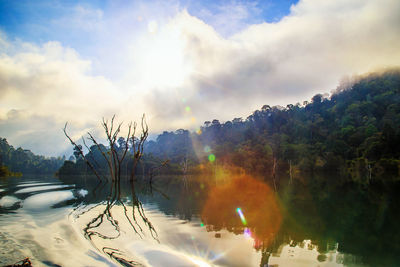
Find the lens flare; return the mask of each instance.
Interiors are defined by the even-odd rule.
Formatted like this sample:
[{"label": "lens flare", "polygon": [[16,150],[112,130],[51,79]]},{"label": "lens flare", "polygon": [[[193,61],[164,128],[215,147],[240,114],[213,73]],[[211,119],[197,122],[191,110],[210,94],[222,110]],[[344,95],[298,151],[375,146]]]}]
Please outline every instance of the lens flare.
[{"label": "lens flare", "polygon": [[237,208],[236,210],[239,215],[241,220],[243,224],[243,225],[247,225],[247,222],[245,218],[241,209],[242,208]]},{"label": "lens flare", "polygon": [[211,149],[208,145],[204,147],[204,152],[208,153],[212,150]]},{"label": "lens flare", "polygon": [[232,174],[227,176],[226,180],[214,185],[209,185],[210,189],[205,203],[202,210],[201,217],[202,222],[211,230],[215,229],[217,231],[224,229],[237,234],[242,234],[247,237],[250,236],[258,245],[267,246],[275,239],[273,238],[280,228],[282,219],[282,215],[279,203],[275,193],[268,185],[261,181],[245,174],[241,175]]},{"label": "lens flare", "polygon": [[250,238],[252,236],[251,233],[250,229],[246,227],[247,228],[245,228],[243,233],[246,238]]},{"label": "lens flare", "polygon": [[188,113],[189,112],[191,111],[191,108],[188,106],[186,106],[185,109]]},{"label": "lens flare", "polygon": [[210,162],[214,162],[216,158],[214,154],[210,154],[208,157],[208,158]]}]

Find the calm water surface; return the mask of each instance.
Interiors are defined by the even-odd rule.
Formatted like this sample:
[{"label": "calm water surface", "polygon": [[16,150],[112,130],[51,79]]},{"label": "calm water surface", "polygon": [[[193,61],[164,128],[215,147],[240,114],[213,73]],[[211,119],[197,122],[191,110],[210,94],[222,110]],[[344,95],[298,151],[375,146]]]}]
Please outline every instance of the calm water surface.
[{"label": "calm water surface", "polygon": [[209,183],[206,178],[184,177],[158,177],[151,187],[146,183],[98,183],[94,177],[72,177],[56,178],[36,176],[37,177],[8,178],[0,180],[0,266],[14,263],[26,257],[30,258],[34,266],[350,266],[399,266],[400,238],[398,229],[400,209],[397,184],[375,186],[376,190],[358,186],[330,186],[322,184],[312,186],[299,182],[287,187],[277,195],[265,184],[252,178],[238,179],[231,183],[213,181]]}]

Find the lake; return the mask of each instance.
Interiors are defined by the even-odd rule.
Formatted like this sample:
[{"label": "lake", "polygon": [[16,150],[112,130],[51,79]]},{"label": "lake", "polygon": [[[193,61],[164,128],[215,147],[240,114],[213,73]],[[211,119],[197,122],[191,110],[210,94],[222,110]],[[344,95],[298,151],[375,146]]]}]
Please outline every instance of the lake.
[{"label": "lake", "polygon": [[156,177],[151,185],[147,181],[111,183],[99,183],[95,177],[54,177],[32,176],[19,178],[0,178],[0,265],[13,264],[29,256],[33,266],[356,266],[400,266],[400,232],[398,228],[400,220],[400,198],[397,193],[400,189],[399,182],[360,184],[346,183],[330,178],[331,183],[320,177],[305,180],[297,179],[290,184],[280,186],[278,195],[266,183],[251,177],[232,178],[232,181],[222,181],[209,177]]}]

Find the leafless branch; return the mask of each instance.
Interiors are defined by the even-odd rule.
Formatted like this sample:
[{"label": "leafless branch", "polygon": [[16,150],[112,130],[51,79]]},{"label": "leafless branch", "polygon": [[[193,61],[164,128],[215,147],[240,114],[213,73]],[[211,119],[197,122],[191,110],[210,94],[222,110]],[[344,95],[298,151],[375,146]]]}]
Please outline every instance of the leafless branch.
[{"label": "leafless branch", "polygon": [[93,166],[87,159],[84,154],[82,150],[72,139],[68,134],[66,130],[67,126],[68,123],[66,123],[63,130],[64,132],[64,133],[74,147],[79,153],[85,161],[87,164],[91,169],[99,180],[101,180],[101,178],[99,174],[98,174],[96,170]]}]

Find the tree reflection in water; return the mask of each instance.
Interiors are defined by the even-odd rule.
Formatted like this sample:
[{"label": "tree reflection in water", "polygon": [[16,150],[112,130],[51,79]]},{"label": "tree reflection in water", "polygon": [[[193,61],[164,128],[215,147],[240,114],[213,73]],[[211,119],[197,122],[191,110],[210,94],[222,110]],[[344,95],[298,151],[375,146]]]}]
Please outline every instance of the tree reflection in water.
[{"label": "tree reflection in water", "polygon": [[[121,250],[107,246],[103,246],[100,250],[93,240],[95,236],[104,240],[113,240],[121,237],[121,231],[120,222],[114,218],[113,213],[118,211],[122,207],[124,216],[134,233],[143,238],[144,232],[143,226],[147,228],[152,238],[158,241],[157,233],[154,227],[145,214],[143,207],[136,194],[134,181],[136,167],[140,160],[143,154],[143,147],[148,135],[148,128],[144,116],[142,117],[140,138],[135,136],[137,127],[136,123],[129,123],[126,140],[118,146],[117,142],[121,129],[122,123],[115,124],[115,116],[113,116],[110,122],[103,118],[102,124],[108,144],[108,148],[100,144],[90,132],[86,140],[93,142],[90,148],[83,137],[82,141],[89,153],[85,155],[82,149],[82,146],[77,144],[67,133],[67,124],[65,125],[64,130],[65,135],[73,146],[77,156],[77,160],[84,160],[98,179],[99,183],[92,192],[94,197],[97,195],[96,189],[101,188],[103,183],[111,182],[108,194],[106,198],[96,202],[95,206],[87,207],[80,207],[82,211],[78,214],[75,214],[75,219],[84,215],[90,216],[92,210],[100,211],[97,216],[92,217],[83,229],[84,236],[99,250],[103,252],[113,259],[126,266],[141,266],[139,262],[128,260]],[[95,149],[101,154],[105,161],[108,168],[104,174],[104,168],[96,161],[94,157],[88,157]],[[121,181],[126,187],[130,187],[129,197],[130,203],[130,207],[122,200]],[[121,175],[123,167],[128,168],[129,164],[131,172],[128,178]],[[143,224],[142,228],[138,220]],[[130,185],[124,184],[129,181]],[[73,211],[77,212],[78,208]]]},{"label": "tree reflection in water", "polygon": [[[135,193],[134,188],[134,184],[135,183],[131,182],[131,191],[132,213],[130,218],[127,208],[125,204],[121,199],[120,183],[113,181],[111,190],[110,194],[105,202],[105,207],[104,211],[97,216],[92,219],[83,230],[85,232],[85,236],[89,239],[94,235],[107,239],[114,239],[120,236],[120,229],[118,221],[113,218],[112,213],[112,208],[116,205],[121,205],[123,208],[125,217],[136,234],[142,237],[143,231],[142,227],[138,224],[137,219],[137,214],[139,216],[148,228],[153,238],[157,240],[157,234],[153,226],[146,216],[141,202],[138,199]],[[117,232],[117,236],[112,236],[104,235],[95,230],[97,228],[104,222],[104,218],[105,219],[110,222],[110,223]]]},{"label": "tree reflection in water", "polygon": [[[154,196],[149,203],[156,203],[157,207],[163,214],[189,221],[196,221],[199,215],[205,225],[203,229],[220,233],[221,241],[228,240],[228,235],[224,235],[224,229],[239,235],[246,234],[247,227],[255,250],[261,252],[260,266],[275,264],[282,266],[299,266],[306,259],[311,267],[319,264],[338,265],[398,266],[400,253],[399,246],[393,245],[400,240],[398,232],[398,223],[400,219],[400,181],[384,184],[372,181],[373,187],[367,187],[352,183],[344,184],[337,179],[330,179],[330,183],[325,182],[329,177],[313,177],[313,183],[305,183],[299,179],[294,179],[292,183],[276,194],[273,190],[265,189],[265,183],[250,177],[237,177],[238,181],[215,186],[215,183],[207,183],[208,177],[188,177],[189,186],[185,187],[181,177],[158,179],[154,184],[168,194],[169,199],[158,193],[153,188]],[[103,183],[96,188],[96,195],[90,194],[84,200],[92,202],[81,205],[88,210],[98,203],[102,205],[111,200],[109,183]],[[126,196],[132,188],[121,183],[122,195],[121,200],[125,204],[131,219],[131,203],[127,204]],[[109,250],[110,247],[123,249],[123,246],[110,246],[100,246],[99,250],[105,247],[104,253],[113,253],[112,257],[120,256],[121,251]],[[113,211],[119,207],[119,226],[122,226],[123,206],[117,202],[110,211],[115,215]],[[143,183],[137,183],[135,189],[141,200],[146,201],[142,188]],[[239,206],[248,225],[244,225],[237,210]],[[163,227],[157,228],[162,243],[164,243]],[[207,245],[212,246],[215,233],[208,235],[211,239]],[[84,181],[80,178],[81,184],[76,183],[78,188],[89,188],[83,185]],[[175,247],[191,246],[178,239],[180,243]],[[152,192],[150,187],[147,187],[146,195]],[[307,258],[298,258],[303,255],[312,255]],[[273,214],[274,207],[278,207],[278,212]],[[279,225],[279,215],[283,218]],[[90,213],[98,215],[97,210]],[[172,231],[166,235],[175,235]],[[102,212],[106,207],[100,206]],[[243,184],[247,178],[249,183]],[[136,212],[138,222],[140,216]],[[155,225],[157,220],[151,220]],[[229,248],[228,244],[222,250]],[[255,212],[259,208],[260,214]],[[94,182],[91,188],[96,187]],[[87,198],[94,197],[93,201]],[[131,234],[136,235],[133,229]],[[112,226],[103,215],[108,224]],[[152,214],[146,213],[151,218]],[[146,226],[143,231],[147,232]]]},{"label": "tree reflection in water", "polygon": [[[155,240],[159,243],[157,232],[153,225],[146,215],[142,204],[136,195],[134,182],[123,183],[113,180],[110,187],[106,188],[104,183],[100,183],[93,189],[92,193],[93,199],[86,202],[75,208],[71,215],[76,219],[80,218],[89,221],[83,224],[83,233],[85,238],[89,240],[96,249],[104,253],[124,266],[143,266],[140,262],[128,259],[129,257],[120,249],[118,249],[109,244],[105,245],[98,241],[95,237],[105,240],[114,240],[120,237],[125,231],[121,229],[121,225],[129,225],[136,235],[143,239],[147,232]],[[121,218],[125,218],[125,222],[119,221]],[[123,217],[119,216],[123,213]],[[153,190],[149,189],[150,193]]]}]

